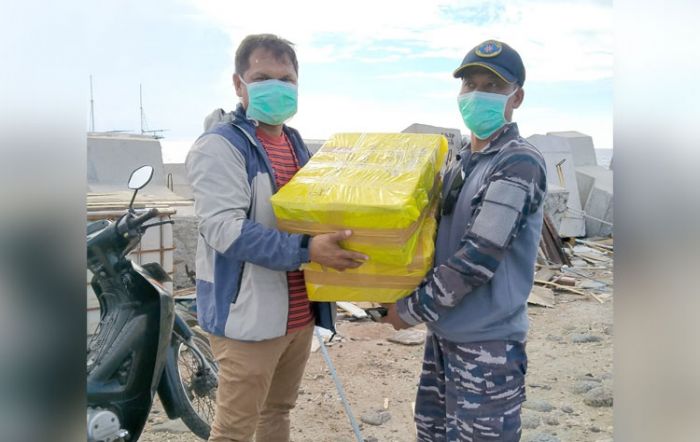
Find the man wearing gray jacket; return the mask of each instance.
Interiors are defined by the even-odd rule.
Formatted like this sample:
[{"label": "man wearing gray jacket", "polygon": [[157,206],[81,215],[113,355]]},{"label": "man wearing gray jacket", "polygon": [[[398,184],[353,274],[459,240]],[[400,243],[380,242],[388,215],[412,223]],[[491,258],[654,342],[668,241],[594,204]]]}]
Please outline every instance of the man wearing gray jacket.
[{"label": "man wearing gray jacket", "polygon": [[338,270],[358,267],[368,257],[341,248],[339,242],[351,236],[350,230],[314,236],[284,233],[276,228],[276,222],[269,198],[309,160],[310,155],[299,133],[284,123],[296,113],[298,68],[296,55],[291,43],[274,35],[262,34],[247,36],[237,49],[233,79],[236,92],[241,101],[234,112],[227,114],[219,109],[206,118],[205,131],[195,142],[186,159],[187,174],[194,193],[196,215],[199,219],[199,237],[196,261],[197,312],[200,326],[210,334],[212,348],[219,364],[219,382],[216,413],[209,442],[250,441],[264,442],[289,440],[289,413],[295,404],[304,368],[309,355],[314,324],[333,330],[334,312],[330,303],[313,303],[308,300],[301,265],[311,260]]}]

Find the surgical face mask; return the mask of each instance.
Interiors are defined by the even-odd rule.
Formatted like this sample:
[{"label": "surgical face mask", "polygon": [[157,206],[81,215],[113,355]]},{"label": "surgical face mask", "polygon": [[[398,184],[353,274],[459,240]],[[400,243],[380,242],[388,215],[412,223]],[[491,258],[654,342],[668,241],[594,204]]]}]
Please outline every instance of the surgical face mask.
[{"label": "surgical face mask", "polygon": [[256,120],[271,125],[280,125],[293,116],[297,111],[297,99],[298,95],[297,86],[293,84],[279,80],[273,79],[250,83],[245,83],[241,78],[241,82],[246,86],[248,94],[248,105],[246,110],[246,114],[249,119]]},{"label": "surgical face mask", "polygon": [[482,140],[486,139],[506,124],[505,113],[506,104],[510,97],[513,96],[518,89],[507,95],[474,91],[459,95],[458,98],[458,105],[463,119],[466,125],[469,129],[477,138]]}]

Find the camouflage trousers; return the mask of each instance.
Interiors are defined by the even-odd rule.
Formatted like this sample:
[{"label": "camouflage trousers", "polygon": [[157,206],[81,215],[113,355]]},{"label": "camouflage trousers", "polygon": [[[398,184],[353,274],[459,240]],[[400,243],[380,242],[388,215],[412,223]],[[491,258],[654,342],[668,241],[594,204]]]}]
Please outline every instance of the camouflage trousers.
[{"label": "camouflage trousers", "polygon": [[516,442],[520,440],[521,432],[520,408],[525,399],[525,375],[527,367],[525,344],[513,341],[495,341],[461,344],[449,342],[429,332],[426,340],[424,360],[416,401],[415,414],[418,441],[443,442],[464,441],[474,442],[491,441]]}]

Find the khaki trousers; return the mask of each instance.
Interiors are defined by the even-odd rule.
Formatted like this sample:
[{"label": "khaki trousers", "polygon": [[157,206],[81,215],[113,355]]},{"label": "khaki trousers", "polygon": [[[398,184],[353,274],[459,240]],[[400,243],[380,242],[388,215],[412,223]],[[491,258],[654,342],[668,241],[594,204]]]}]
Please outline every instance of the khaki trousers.
[{"label": "khaki trousers", "polygon": [[290,426],[289,413],[294,408],[305,366],[309,356],[314,327],[313,321],[310,325],[290,335],[258,342],[248,342],[210,335],[211,347],[219,365],[219,378],[215,418],[208,442],[251,442],[255,434],[255,442],[288,442],[290,438]]}]

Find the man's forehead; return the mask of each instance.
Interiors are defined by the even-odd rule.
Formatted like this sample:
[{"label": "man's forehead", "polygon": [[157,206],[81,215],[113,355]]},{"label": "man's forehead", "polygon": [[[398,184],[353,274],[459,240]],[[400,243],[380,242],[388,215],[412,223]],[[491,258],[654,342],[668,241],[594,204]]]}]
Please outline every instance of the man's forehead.
[{"label": "man's forehead", "polygon": [[288,65],[293,68],[293,64],[291,59],[288,54],[284,53],[277,54],[273,51],[263,47],[259,47],[251,52],[249,59],[249,63],[251,67],[264,63],[267,63],[271,61],[275,62],[279,64]]}]

